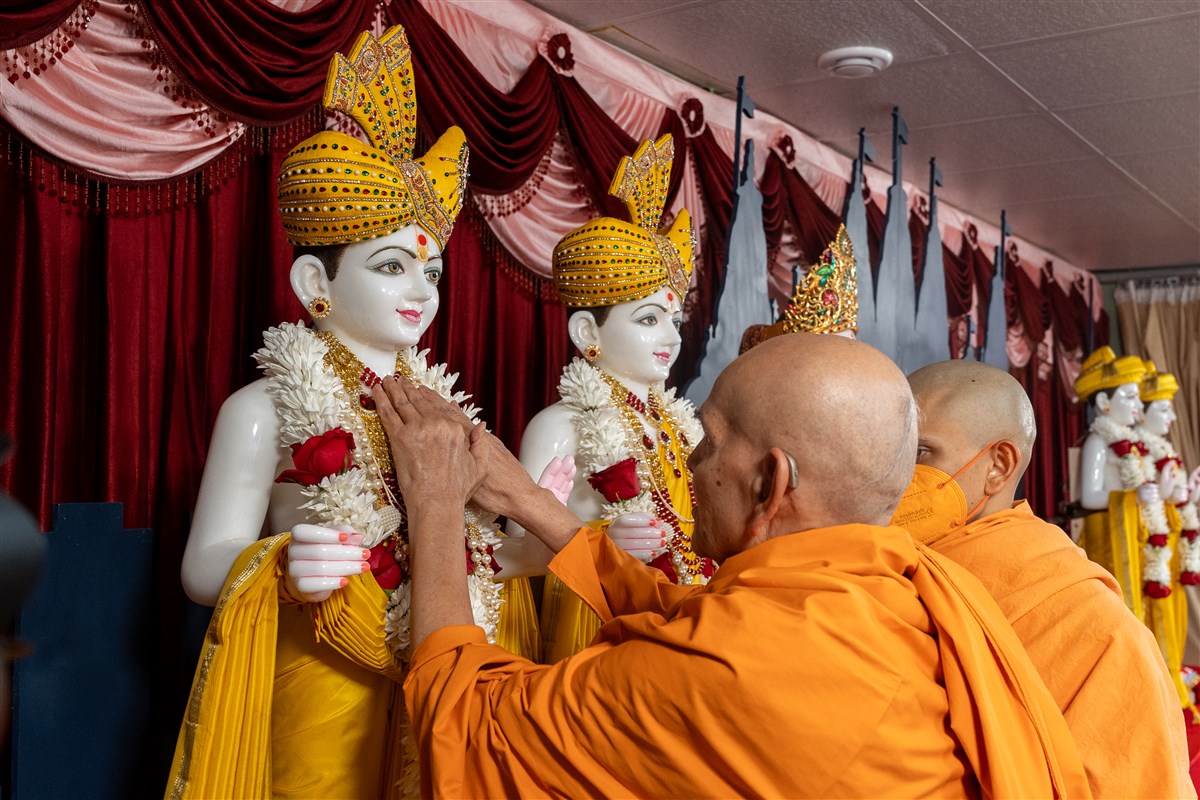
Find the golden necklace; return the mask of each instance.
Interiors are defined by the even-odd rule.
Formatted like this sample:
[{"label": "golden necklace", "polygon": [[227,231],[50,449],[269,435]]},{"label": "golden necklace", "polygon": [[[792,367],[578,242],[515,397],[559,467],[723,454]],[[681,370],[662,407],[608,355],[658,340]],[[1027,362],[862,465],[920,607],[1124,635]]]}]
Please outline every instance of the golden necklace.
[{"label": "golden necklace", "polygon": [[[371,455],[381,475],[382,491],[381,502],[401,508],[401,504],[388,485],[394,469],[388,439],[370,396],[362,391],[364,385],[368,390],[380,382],[381,378],[370,369],[341,342],[332,331],[321,331],[316,334],[326,345],[326,362],[338,377],[362,424],[372,451]],[[404,358],[404,351],[396,352],[395,373],[410,380],[414,378],[413,370]]]}]

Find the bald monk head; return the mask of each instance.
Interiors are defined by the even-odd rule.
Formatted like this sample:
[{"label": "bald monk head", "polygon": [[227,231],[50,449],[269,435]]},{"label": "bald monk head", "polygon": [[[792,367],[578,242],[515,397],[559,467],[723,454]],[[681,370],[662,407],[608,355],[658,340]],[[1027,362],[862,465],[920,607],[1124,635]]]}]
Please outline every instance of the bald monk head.
[{"label": "bald monk head", "polygon": [[720,375],[700,412],[706,436],[688,460],[698,498],[697,523],[692,545],[697,553],[720,561],[775,536],[847,523],[886,525],[911,478],[915,461],[918,413],[903,374],[885,355],[863,343],[837,336],[794,334],[768,340],[736,359]]},{"label": "bald monk head", "polygon": [[[918,461],[954,476],[965,495],[969,510],[982,504],[974,516],[984,516],[1012,506],[1018,483],[1030,461],[1036,430],[1032,406],[1024,389],[1017,380],[1003,370],[971,360],[950,360],[926,366],[911,374],[908,380],[921,414]],[[978,460],[967,466],[979,454]]]}]

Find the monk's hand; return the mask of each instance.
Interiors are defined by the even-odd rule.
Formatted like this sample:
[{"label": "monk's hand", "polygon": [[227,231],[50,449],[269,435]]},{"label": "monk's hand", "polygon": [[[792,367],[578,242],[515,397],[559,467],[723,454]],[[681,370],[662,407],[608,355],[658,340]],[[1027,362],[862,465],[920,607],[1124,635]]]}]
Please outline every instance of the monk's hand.
[{"label": "monk's hand", "polygon": [[559,502],[566,506],[574,487],[574,480],[577,471],[573,456],[555,456],[544,469],[537,483],[541,487],[551,492]]},{"label": "monk's hand", "polygon": [[434,393],[423,393],[420,388],[403,378],[387,378],[372,389],[372,396],[391,449],[397,483],[407,506],[411,509],[419,505],[461,507],[472,497],[483,477],[483,470],[473,454],[470,442],[463,426],[446,412],[442,398]]},{"label": "monk's hand", "polygon": [[618,547],[644,563],[651,561],[668,546],[668,530],[666,524],[648,514],[642,513],[629,513],[618,516],[609,526],[608,535]]},{"label": "monk's hand", "polygon": [[362,547],[363,535],[351,531],[300,523],[293,529],[286,556],[287,565],[284,578],[287,592],[291,597],[302,602],[321,602],[329,598],[333,592],[347,585],[349,576],[361,574],[369,570],[370,551]]}]

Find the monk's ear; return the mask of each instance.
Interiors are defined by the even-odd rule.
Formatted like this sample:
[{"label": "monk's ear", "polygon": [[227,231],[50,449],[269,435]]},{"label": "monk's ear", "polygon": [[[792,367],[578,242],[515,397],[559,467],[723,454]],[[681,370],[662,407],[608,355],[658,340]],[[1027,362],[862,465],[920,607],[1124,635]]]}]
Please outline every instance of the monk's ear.
[{"label": "monk's ear", "polygon": [[772,521],[778,514],[790,489],[789,483],[791,471],[787,455],[778,448],[772,448],[761,460],[758,472],[752,486],[756,493],[755,501],[750,517],[747,534],[750,543],[764,541],[769,535]]},{"label": "monk's ear", "polygon": [[984,492],[989,496],[999,494],[1009,483],[1021,478],[1017,471],[1020,469],[1021,455],[1016,445],[1008,441],[1002,441],[992,447],[992,463],[985,478]]}]

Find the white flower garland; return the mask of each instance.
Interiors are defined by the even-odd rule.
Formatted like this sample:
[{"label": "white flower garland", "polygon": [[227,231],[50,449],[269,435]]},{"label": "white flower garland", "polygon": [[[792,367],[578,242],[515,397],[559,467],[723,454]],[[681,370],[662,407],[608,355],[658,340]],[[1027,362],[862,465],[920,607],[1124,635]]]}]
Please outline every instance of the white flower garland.
[{"label": "white flower garland", "polygon": [[[1120,475],[1123,490],[1135,491],[1143,484],[1155,479],[1153,464],[1136,449],[1131,449],[1129,453],[1119,457]],[[1171,551],[1169,547],[1152,545],[1148,541],[1144,548],[1143,578],[1145,582],[1161,584],[1169,593],[1172,583],[1170,569]],[[1089,429],[1110,446],[1118,441],[1140,442],[1141,440],[1131,427],[1121,425],[1106,415],[1098,414]],[[1167,536],[1169,532],[1163,501],[1153,503],[1139,504],[1139,515],[1150,536]]]},{"label": "white flower garland", "polygon": [[[326,364],[326,344],[304,325],[285,323],[264,332],[264,347],[254,355],[267,377],[267,392],[274,402],[280,424],[280,441],[285,445],[300,443],[339,427],[353,434],[357,468],[325,477],[317,485],[300,487],[306,502],[301,505],[321,526],[345,525],[364,535],[363,547],[372,548],[398,529],[403,521],[400,511],[390,504],[377,509],[376,499],[383,494],[381,474],[356,406],[357,398],[349,398],[337,374]],[[490,579],[490,568],[484,565],[468,578],[474,622],[484,629],[489,641],[494,641],[499,615],[500,585]],[[418,353],[412,346],[401,354],[412,370],[414,381],[461,405],[469,398],[463,392],[452,392],[458,374],[447,375],[445,364],[428,365],[427,350]],[[409,617],[410,591],[407,579],[392,594],[385,609],[384,625],[389,646],[397,657],[404,660],[410,643]],[[495,527],[495,517],[467,507],[468,536],[483,546],[500,547],[501,541]],[[463,410],[477,423],[478,409],[468,404]]]},{"label": "white flower garland", "polygon": [[[558,388],[563,404],[575,412],[573,419],[577,435],[576,459],[582,475],[591,475],[630,458],[635,459],[642,490],[635,498],[602,504],[602,514],[609,522],[626,513],[658,514],[650,489],[652,480],[642,452],[630,448],[622,416],[612,403],[612,389],[600,376],[598,369],[577,356],[564,369]],[[662,383],[650,387],[662,397],[664,415],[677,425],[680,433],[695,447],[703,437],[703,431],[691,402],[685,398],[677,397],[674,389],[665,391]]]},{"label": "white flower garland", "polygon": [[[1140,427],[1135,431],[1150,451],[1149,459],[1155,466],[1164,459],[1179,459],[1178,453],[1168,438]],[[1200,580],[1200,543],[1182,534],[1179,541],[1181,577],[1186,572]],[[1178,507],[1181,523],[1181,531],[1197,531],[1200,527],[1200,515],[1197,514],[1196,497],[1189,497],[1185,503]]]}]

